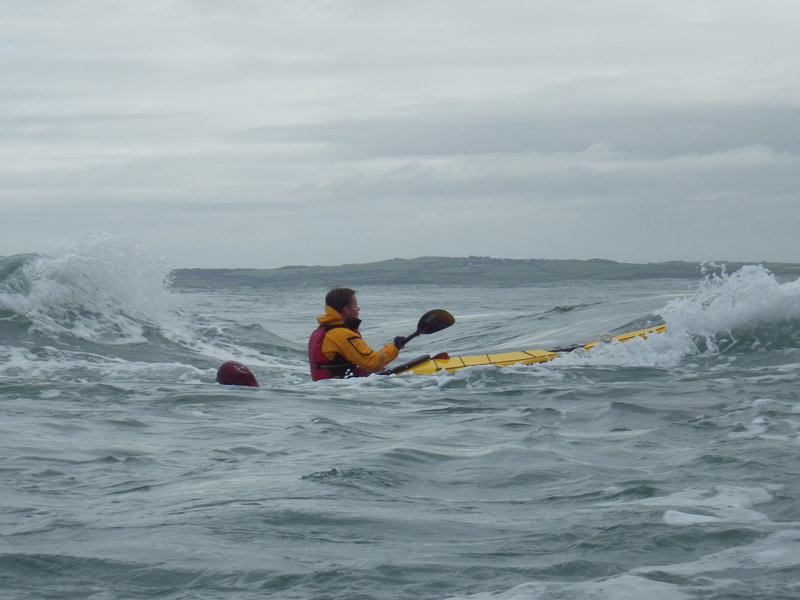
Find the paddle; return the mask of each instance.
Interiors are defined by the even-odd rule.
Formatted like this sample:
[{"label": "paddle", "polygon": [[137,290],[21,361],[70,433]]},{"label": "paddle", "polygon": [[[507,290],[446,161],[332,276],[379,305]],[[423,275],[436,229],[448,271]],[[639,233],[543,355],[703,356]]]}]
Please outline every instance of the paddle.
[{"label": "paddle", "polygon": [[418,323],[417,330],[412,334],[405,338],[406,343],[415,337],[421,334],[431,334],[442,330],[450,326],[455,323],[455,318],[448,311],[441,309],[434,309],[424,314],[420,319]]},{"label": "paddle", "polygon": [[[450,326],[455,323],[455,318],[448,311],[441,309],[434,309],[424,314],[420,319],[418,323],[417,330],[412,334],[405,338],[405,343],[417,336],[421,334],[428,334],[440,331]],[[430,355],[423,355],[395,367],[378,372],[381,375],[390,375],[402,372],[431,359]],[[450,358],[446,353],[440,353],[433,358]]]}]

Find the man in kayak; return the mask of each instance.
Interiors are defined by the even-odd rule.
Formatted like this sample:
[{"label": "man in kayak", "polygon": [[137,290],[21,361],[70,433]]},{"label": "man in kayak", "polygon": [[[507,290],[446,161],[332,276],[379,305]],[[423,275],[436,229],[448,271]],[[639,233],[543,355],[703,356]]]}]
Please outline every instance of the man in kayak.
[{"label": "man in kayak", "polygon": [[373,372],[381,370],[398,356],[399,350],[405,345],[405,338],[401,336],[395,337],[393,343],[386,344],[379,350],[372,350],[362,338],[359,329],[360,324],[358,304],[355,291],[348,288],[336,288],[327,293],[325,313],[317,318],[319,326],[309,337],[308,350],[311,375],[314,381],[330,378],[364,377]]}]

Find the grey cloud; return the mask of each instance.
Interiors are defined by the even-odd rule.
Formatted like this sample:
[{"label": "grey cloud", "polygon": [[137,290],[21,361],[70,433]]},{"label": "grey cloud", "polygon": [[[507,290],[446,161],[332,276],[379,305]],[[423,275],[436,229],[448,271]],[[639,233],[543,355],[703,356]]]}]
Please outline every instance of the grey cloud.
[{"label": "grey cloud", "polygon": [[[357,261],[423,254],[484,254],[519,257],[601,257],[636,260],[717,257],[800,260],[796,245],[800,181],[799,41],[795,31],[800,4],[789,0],[767,0],[760,4],[680,0],[671,4],[584,0],[563,4],[520,0],[383,3],[355,0],[285,2],[178,0],[112,4],[87,0],[9,1],[0,24],[0,141],[0,255],[31,251],[31,239],[73,238],[96,231],[137,232],[185,265],[278,266],[282,264]],[[357,228],[359,244],[323,243],[331,227]]]},{"label": "grey cloud", "polygon": [[695,153],[706,153],[759,144],[783,152],[800,153],[800,107],[714,105],[699,107],[660,108],[622,107],[617,111],[595,112],[589,106],[570,114],[511,113],[500,107],[488,112],[455,109],[445,114],[426,113],[390,118],[258,127],[237,133],[233,139],[243,142],[324,143],[348,149],[359,157],[414,156],[532,152],[575,152],[600,144],[639,156],[664,157]]}]

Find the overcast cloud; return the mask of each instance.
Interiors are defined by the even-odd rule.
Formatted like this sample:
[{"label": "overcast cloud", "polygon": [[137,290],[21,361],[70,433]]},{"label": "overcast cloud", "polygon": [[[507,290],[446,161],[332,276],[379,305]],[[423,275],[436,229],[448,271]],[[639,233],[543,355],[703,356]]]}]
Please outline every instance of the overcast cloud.
[{"label": "overcast cloud", "polygon": [[676,0],[656,3],[639,0],[404,0],[140,0],[3,0],[0,16],[0,256],[45,250],[48,244],[105,232],[133,236],[175,266],[275,267],[290,264],[335,264],[427,255],[482,255],[517,258],[605,258],[636,262],[711,259],[800,262],[800,3],[796,0]]}]

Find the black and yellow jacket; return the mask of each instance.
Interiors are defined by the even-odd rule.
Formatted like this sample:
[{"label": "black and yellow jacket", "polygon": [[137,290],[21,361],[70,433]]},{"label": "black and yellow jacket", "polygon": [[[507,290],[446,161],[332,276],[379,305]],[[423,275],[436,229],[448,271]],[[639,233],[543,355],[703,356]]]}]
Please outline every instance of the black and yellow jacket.
[{"label": "black and yellow jacket", "polygon": [[326,306],[326,312],[317,318],[319,326],[312,334],[309,340],[309,357],[312,379],[316,380],[334,377],[366,376],[370,373],[381,370],[398,356],[399,349],[392,343],[387,344],[379,350],[373,350],[363,339],[358,329],[360,322],[346,324],[341,314],[330,306]]}]

